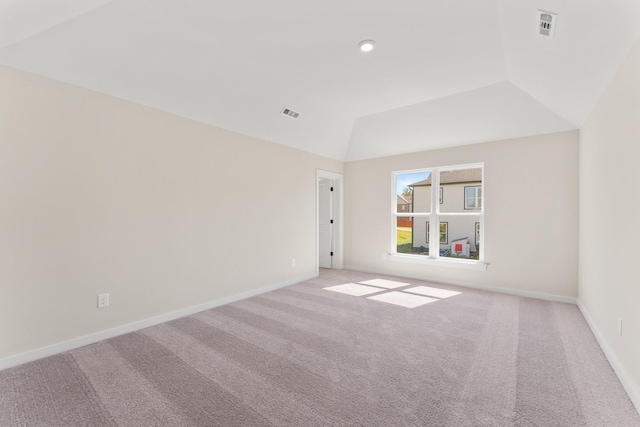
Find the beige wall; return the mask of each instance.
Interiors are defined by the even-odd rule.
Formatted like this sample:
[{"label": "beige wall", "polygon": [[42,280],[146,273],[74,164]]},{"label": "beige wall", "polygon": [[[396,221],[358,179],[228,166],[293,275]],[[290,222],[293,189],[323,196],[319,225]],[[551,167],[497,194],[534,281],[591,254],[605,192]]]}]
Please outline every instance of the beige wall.
[{"label": "beige wall", "polygon": [[[451,283],[500,288],[570,297],[577,297],[578,242],[578,131],[553,134],[345,163],[345,265],[361,269]],[[464,270],[438,266],[429,266],[381,259],[391,248],[391,199],[392,171],[471,163],[484,162],[485,186],[485,260],[489,265],[487,271]]]},{"label": "beige wall", "polygon": [[[636,399],[640,398],[640,276],[638,268],[640,236],[640,45],[639,39],[598,102],[581,130],[580,159],[580,264],[579,299],[583,309],[592,320],[604,343],[612,352],[629,379],[634,390]],[[623,336],[618,333],[618,317],[623,319]],[[640,400],[636,400],[636,405],[640,410]]]},{"label": "beige wall", "polygon": [[[313,276],[316,270],[316,168],[342,173],[342,163],[198,123],[141,106],[5,68],[0,68],[0,338],[0,358],[266,286]],[[97,293],[110,293],[111,307],[100,310],[96,308]]]}]

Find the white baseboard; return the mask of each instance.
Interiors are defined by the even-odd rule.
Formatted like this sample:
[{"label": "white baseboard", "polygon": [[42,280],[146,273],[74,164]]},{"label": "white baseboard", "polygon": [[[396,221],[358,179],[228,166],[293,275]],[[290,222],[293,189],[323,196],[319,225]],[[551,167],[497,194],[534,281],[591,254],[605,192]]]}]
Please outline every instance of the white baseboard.
[{"label": "white baseboard", "polygon": [[78,348],[103,340],[139,330],[162,323],[248,298],[254,296],[315,278],[317,274],[303,277],[290,281],[277,283],[216,300],[135,322],[69,340],[48,346],[0,359],[0,370],[6,369],[15,366]]},{"label": "white baseboard", "polygon": [[640,414],[640,392],[635,387],[633,383],[611,349],[606,342],[601,334],[584,306],[578,298],[577,305],[605,355],[629,397],[639,414]]},{"label": "white baseboard", "polygon": [[398,274],[394,272],[388,272],[381,270],[371,269],[345,265],[344,269],[376,274],[380,274],[385,275],[425,281],[429,281],[442,284],[462,287],[489,291],[499,293],[545,300],[573,304],[577,304],[577,299],[574,297],[569,297],[565,296],[513,289],[488,286],[449,281],[437,280],[431,280],[427,277],[423,277]]}]

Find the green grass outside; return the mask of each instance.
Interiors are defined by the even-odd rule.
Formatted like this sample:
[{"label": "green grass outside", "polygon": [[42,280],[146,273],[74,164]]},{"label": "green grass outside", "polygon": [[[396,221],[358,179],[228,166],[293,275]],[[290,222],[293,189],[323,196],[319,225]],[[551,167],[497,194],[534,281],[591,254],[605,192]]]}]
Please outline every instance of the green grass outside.
[{"label": "green grass outside", "polygon": [[412,232],[410,228],[397,228],[397,253],[413,253],[412,236]]},{"label": "green grass outside", "polygon": [[412,242],[412,233],[411,229],[402,228],[398,228],[397,231],[397,244],[398,246],[406,244],[411,244]]},{"label": "green grass outside", "polygon": [[397,248],[397,252],[400,253],[413,253],[413,248],[411,243],[405,243],[407,244],[398,245]]}]

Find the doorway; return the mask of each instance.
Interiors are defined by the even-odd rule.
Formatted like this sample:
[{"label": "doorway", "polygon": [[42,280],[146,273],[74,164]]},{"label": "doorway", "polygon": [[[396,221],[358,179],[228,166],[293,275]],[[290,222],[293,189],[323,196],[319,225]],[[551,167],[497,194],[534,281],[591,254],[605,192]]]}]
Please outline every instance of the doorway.
[{"label": "doorway", "polygon": [[317,268],[319,273],[319,268],[336,269],[342,268],[342,256],[341,203],[342,175],[330,172],[317,170]]},{"label": "doorway", "polygon": [[320,268],[324,268],[333,269],[333,231],[333,180],[326,178],[319,178],[318,183],[318,263]]}]

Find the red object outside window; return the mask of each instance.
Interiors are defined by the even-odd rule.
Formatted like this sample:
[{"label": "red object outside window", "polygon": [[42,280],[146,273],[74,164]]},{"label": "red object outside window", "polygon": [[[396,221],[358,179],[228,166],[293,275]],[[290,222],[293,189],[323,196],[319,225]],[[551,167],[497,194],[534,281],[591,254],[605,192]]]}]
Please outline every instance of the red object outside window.
[{"label": "red object outside window", "polygon": [[455,244],[455,252],[462,252],[462,244]]}]

